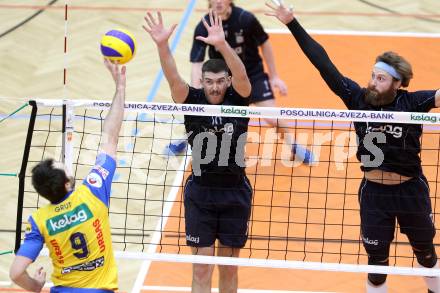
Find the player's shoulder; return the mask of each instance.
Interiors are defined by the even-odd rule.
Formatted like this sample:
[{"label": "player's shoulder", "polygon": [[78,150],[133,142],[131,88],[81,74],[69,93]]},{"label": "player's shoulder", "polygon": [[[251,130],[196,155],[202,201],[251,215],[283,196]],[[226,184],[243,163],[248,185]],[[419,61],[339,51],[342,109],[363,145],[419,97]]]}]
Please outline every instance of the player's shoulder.
[{"label": "player's shoulder", "polygon": [[28,222],[32,221],[30,220],[34,221],[35,224],[37,224],[41,221],[45,214],[46,216],[47,214],[47,209],[45,212],[45,206],[39,208],[30,215],[29,218]]},{"label": "player's shoulder", "polygon": [[197,88],[195,88],[191,86],[189,86],[189,90],[185,103],[190,104],[205,104],[206,97],[205,97],[203,89]]},{"label": "player's shoulder", "polygon": [[239,15],[250,16],[254,16],[255,18],[255,15],[251,12],[250,11],[238,6],[235,6],[235,4],[232,8],[232,12],[234,13],[238,13]]},{"label": "player's shoulder", "polygon": [[225,96],[225,100],[229,100],[226,102],[231,104],[229,105],[240,106],[248,106],[250,102],[250,101],[249,97],[244,97],[239,94],[234,88],[235,87],[231,86],[227,89]]},{"label": "player's shoulder", "polygon": [[50,203],[40,207],[35,211],[32,213],[30,217],[36,222],[38,222],[41,220],[45,221],[44,220],[44,218],[48,216],[50,212],[50,209],[53,208],[54,205]]},{"label": "player's shoulder", "polygon": [[48,204],[41,207],[40,207],[30,215],[28,220],[29,224],[33,221],[33,222],[38,230],[42,229],[42,227],[44,227],[47,220],[52,217],[53,213],[50,211],[53,210],[54,206],[53,204]]},{"label": "player's shoulder", "polygon": [[[199,33],[207,31],[202,21],[202,19],[200,19],[200,20],[197,24],[194,29],[195,32]],[[205,21],[209,22],[209,18],[208,14],[206,14],[201,18],[205,19]]]},{"label": "player's shoulder", "polygon": [[395,99],[396,103],[394,103],[396,107],[400,107],[401,108],[407,106],[405,105],[410,105],[413,100],[414,99],[418,96],[417,92],[410,92],[406,90],[402,89],[398,89],[396,94],[396,98]]},{"label": "player's shoulder", "polygon": [[[399,89],[397,92],[396,100],[399,102],[395,104],[399,104],[402,107],[406,105],[410,105],[427,103],[431,101],[435,101],[435,97],[436,91],[434,90],[425,90],[411,91],[411,92],[404,89]],[[416,111],[413,109],[402,109],[405,111]]]},{"label": "player's shoulder", "polygon": [[430,98],[436,95],[437,90],[421,90],[411,91],[411,92],[405,89],[399,89],[398,92],[399,93],[403,96],[408,99],[411,99],[415,97],[423,97]]},{"label": "player's shoulder", "polygon": [[249,22],[257,18],[256,17],[256,16],[251,12],[242,8],[237,6],[233,6],[232,10],[232,14],[236,16],[240,21],[241,22]]},{"label": "player's shoulder", "polygon": [[197,24],[195,28],[196,30],[200,29],[205,28],[203,24],[202,19],[206,19],[204,20],[207,21],[209,20],[208,14],[205,14],[199,21]]}]

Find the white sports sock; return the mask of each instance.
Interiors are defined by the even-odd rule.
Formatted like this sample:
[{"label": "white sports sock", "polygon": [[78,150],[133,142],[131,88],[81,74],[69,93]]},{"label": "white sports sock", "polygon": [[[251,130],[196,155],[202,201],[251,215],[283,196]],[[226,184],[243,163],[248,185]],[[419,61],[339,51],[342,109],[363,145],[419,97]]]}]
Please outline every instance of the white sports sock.
[{"label": "white sports sock", "polygon": [[376,286],[372,284],[367,280],[366,289],[366,293],[386,293],[387,291],[387,284],[386,282],[378,286]]},{"label": "white sports sock", "polygon": [[435,293],[440,292],[440,278],[438,277],[423,277],[427,285],[428,289]]},{"label": "white sports sock", "polygon": [[285,133],[284,136],[284,140],[286,145],[291,146],[292,146],[295,140],[294,139],[291,133]]},{"label": "white sports sock", "polygon": [[[423,277],[427,286],[429,290],[433,291],[435,293],[440,293],[440,278],[438,277],[425,277],[427,276]],[[437,263],[433,268],[437,268],[439,267],[438,262]],[[420,267],[422,267],[421,265]]]}]

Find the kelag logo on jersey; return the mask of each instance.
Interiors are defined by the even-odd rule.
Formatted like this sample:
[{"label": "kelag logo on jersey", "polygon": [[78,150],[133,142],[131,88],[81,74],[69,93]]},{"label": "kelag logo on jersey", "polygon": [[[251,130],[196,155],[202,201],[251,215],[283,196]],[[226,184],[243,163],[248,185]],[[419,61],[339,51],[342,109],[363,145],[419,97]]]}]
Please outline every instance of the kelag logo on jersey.
[{"label": "kelag logo on jersey", "polygon": [[73,210],[58,216],[51,218],[46,221],[46,226],[51,236],[60,233],[78,225],[85,222],[93,217],[93,215],[90,210],[86,204],[81,204]]},{"label": "kelag logo on jersey", "polygon": [[388,133],[392,135],[393,137],[397,138],[401,138],[403,133],[403,129],[401,126],[385,125],[381,125],[377,127],[371,126],[370,126],[367,128],[366,133],[377,132]]}]

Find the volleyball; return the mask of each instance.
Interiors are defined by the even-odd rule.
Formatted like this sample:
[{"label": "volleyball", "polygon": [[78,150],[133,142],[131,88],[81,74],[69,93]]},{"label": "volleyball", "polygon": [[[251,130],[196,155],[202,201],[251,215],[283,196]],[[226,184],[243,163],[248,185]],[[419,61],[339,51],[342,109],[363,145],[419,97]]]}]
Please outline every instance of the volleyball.
[{"label": "volleyball", "polygon": [[131,60],[134,56],[136,52],[136,41],[132,34],[128,31],[123,29],[115,29],[109,31],[102,37],[101,42],[101,51],[105,58],[109,59],[109,60],[118,62],[120,64],[126,63]]}]

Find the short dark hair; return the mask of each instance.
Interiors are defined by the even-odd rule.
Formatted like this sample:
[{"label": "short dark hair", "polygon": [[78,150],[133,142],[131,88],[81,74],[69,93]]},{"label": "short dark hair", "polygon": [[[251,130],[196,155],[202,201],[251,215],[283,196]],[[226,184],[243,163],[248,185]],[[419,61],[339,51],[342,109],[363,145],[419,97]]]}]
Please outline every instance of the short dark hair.
[{"label": "short dark hair", "polygon": [[376,62],[383,62],[391,66],[402,76],[401,83],[402,87],[408,87],[411,79],[412,79],[413,75],[412,67],[410,63],[404,58],[396,53],[391,51],[388,51],[376,57]]},{"label": "short dark hair", "polygon": [[54,159],[46,159],[35,165],[31,172],[32,174],[32,184],[37,192],[52,203],[55,203],[61,200],[67,193],[65,185],[69,180],[64,170],[53,167]]},{"label": "short dark hair", "polygon": [[210,72],[215,73],[225,72],[229,75],[230,75],[228,66],[227,66],[226,62],[222,59],[210,59],[206,61],[205,61],[202,66],[202,74],[206,72]]}]

